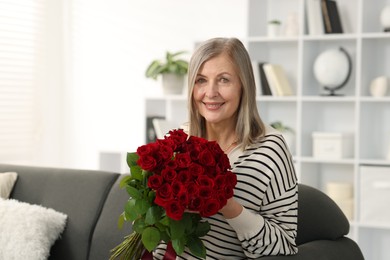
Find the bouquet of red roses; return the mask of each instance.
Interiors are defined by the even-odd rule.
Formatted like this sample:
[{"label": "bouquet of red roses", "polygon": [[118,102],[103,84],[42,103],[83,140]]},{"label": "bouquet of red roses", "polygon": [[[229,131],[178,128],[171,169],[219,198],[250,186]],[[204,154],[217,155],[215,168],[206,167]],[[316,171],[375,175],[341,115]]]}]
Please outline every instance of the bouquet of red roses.
[{"label": "bouquet of red roses", "polygon": [[122,243],[112,250],[111,260],[121,256],[126,259],[140,259],[144,249],[151,251],[162,241],[170,243],[177,254],[181,256],[186,246],[194,255],[204,258],[206,254],[206,250],[200,238],[209,232],[209,223],[201,218],[214,215],[222,208],[233,195],[233,190],[237,182],[236,174],[231,173],[229,159],[216,142],[193,136],[188,136],[182,129],[170,131],[163,139],[139,147],[136,153],[128,153],[127,160],[131,174],[121,180],[121,187],[126,189],[130,197],[119,220],[119,225],[122,226],[125,220],[133,222],[133,231]]}]

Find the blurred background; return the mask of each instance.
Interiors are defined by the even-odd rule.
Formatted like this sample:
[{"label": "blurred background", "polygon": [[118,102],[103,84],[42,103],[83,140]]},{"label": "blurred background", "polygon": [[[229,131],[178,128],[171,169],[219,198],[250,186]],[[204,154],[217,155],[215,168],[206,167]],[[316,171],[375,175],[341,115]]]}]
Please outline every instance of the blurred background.
[{"label": "blurred background", "polygon": [[133,151],[145,142],[145,97],[150,93],[162,93],[161,82],[145,78],[145,71],[150,62],[159,57],[164,58],[166,51],[187,51],[189,57],[197,41],[218,36],[245,37],[247,33],[247,1],[237,0],[190,1],[174,0],[165,1],[151,0],[28,0],[0,0],[0,163],[9,163],[74,168],[96,169],[101,168],[101,154],[122,153]]}]

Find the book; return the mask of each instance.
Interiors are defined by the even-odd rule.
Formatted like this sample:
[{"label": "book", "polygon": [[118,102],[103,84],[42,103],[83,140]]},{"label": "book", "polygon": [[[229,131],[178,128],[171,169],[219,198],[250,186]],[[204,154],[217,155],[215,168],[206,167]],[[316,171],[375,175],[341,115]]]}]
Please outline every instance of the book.
[{"label": "book", "polygon": [[308,34],[311,35],[319,35],[324,34],[324,26],[322,17],[321,4],[321,0],[306,0],[306,15],[308,28]]},{"label": "book", "polygon": [[263,65],[267,63],[265,62],[261,62],[263,63],[259,63],[260,81],[261,83],[262,95],[272,95],[272,93],[264,71]]},{"label": "book", "polygon": [[169,131],[173,129],[177,129],[178,127],[174,122],[161,118],[154,118],[153,117],[152,122],[156,136],[157,139],[163,139],[166,134],[168,134]]},{"label": "book", "polygon": [[337,2],[333,0],[328,0],[328,8],[330,21],[332,29],[332,33],[343,33],[343,30],[340,18],[338,9]]},{"label": "book", "polygon": [[157,138],[155,129],[153,125],[153,120],[156,118],[163,119],[166,117],[158,116],[148,116],[146,119],[146,140],[145,140],[147,145],[147,143],[155,142]]},{"label": "book", "polygon": [[264,71],[266,75],[270,88],[274,96],[288,96],[293,95],[292,87],[291,86],[289,82],[285,72],[282,66],[277,64],[270,64],[268,63],[263,65]]},{"label": "book", "polygon": [[256,95],[260,95],[262,94],[260,86],[260,79],[259,62],[257,61],[252,61],[252,66],[253,72],[256,88]]},{"label": "book", "polygon": [[325,33],[329,34],[334,33],[343,33],[340,16],[339,15],[337,4],[334,0],[321,0],[321,7],[323,19]]}]

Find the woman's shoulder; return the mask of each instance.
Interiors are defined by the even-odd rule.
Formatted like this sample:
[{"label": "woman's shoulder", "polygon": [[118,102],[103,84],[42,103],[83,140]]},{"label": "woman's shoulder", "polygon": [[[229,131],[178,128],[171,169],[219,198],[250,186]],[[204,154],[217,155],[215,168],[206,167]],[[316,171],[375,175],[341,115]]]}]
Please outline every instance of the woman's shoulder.
[{"label": "woman's shoulder", "polygon": [[288,150],[286,144],[286,143],[281,133],[270,126],[266,125],[265,132],[265,134],[257,139],[255,142],[245,148],[246,151],[250,153],[254,151],[254,150],[271,149],[269,148],[277,149]]}]

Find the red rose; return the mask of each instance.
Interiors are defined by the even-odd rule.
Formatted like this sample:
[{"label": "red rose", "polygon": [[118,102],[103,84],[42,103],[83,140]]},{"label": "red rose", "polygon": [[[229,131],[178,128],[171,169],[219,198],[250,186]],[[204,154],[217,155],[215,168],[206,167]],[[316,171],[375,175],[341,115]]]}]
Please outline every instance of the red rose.
[{"label": "red rose", "polygon": [[234,193],[234,191],[230,186],[229,188],[228,186],[224,188],[225,191],[224,192],[225,198],[228,199],[232,197],[233,197]]},{"label": "red rose", "polygon": [[197,183],[201,186],[208,187],[212,188],[214,185],[214,180],[209,177],[205,175],[202,175],[198,177]]},{"label": "red rose", "polygon": [[178,200],[171,200],[167,202],[165,208],[167,216],[175,220],[179,220],[181,219],[185,209]]},{"label": "red rose", "polygon": [[137,148],[137,154],[140,156],[150,155],[154,153],[158,147],[159,146],[155,143],[151,143],[149,144],[143,145]]},{"label": "red rose", "polygon": [[203,200],[199,197],[193,197],[195,198],[190,198],[189,205],[188,204],[188,209],[192,211],[200,211],[203,206]]},{"label": "red rose", "polygon": [[158,152],[160,156],[163,160],[167,160],[171,158],[173,155],[173,151],[172,147],[171,147],[167,145],[161,145]]},{"label": "red rose", "polygon": [[215,166],[216,163],[212,153],[208,150],[203,150],[200,154],[199,159],[200,163],[205,166]]},{"label": "red rose", "polygon": [[178,172],[177,176],[177,180],[182,183],[184,184],[190,182],[192,178],[191,179],[191,175],[189,171],[187,170],[182,170]]},{"label": "red rose", "polygon": [[177,199],[183,207],[187,207],[189,202],[189,195],[185,189],[181,189],[179,193],[177,195]]},{"label": "red rose", "polygon": [[217,198],[220,204],[221,209],[225,206],[227,202],[227,198],[225,196],[225,194],[224,194],[220,192],[220,193],[217,194]]},{"label": "red rose", "polygon": [[187,193],[189,194],[191,198],[198,196],[199,190],[199,188],[197,184],[191,182],[186,184]]},{"label": "red rose", "polygon": [[143,169],[148,171],[152,171],[156,168],[157,164],[157,162],[155,158],[149,155],[146,155],[138,158],[137,164]]},{"label": "red rose", "polygon": [[232,188],[234,188],[236,186],[237,182],[237,175],[230,171],[227,171],[225,175],[226,180],[227,184],[228,185]]},{"label": "red rose", "polygon": [[222,190],[226,185],[226,175],[218,175],[214,180],[214,186],[216,190]]},{"label": "red rose", "polygon": [[156,197],[154,202],[158,205],[162,206],[163,207],[165,206],[167,202],[173,198],[172,189],[171,185],[168,183],[164,183],[164,184],[160,186],[160,188],[156,190]]},{"label": "red rose", "polygon": [[186,191],[186,189],[184,185],[180,182],[176,180],[177,181],[173,181],[171,185],[172,189],[173,196],[179,196],[177,195],[184,191],[185,193]]},{"label": "red rose", "polygon": [[170,183],[175,179],[177,175],[175,170],[171,168],[167,167],[169,168],[166,168],[161,171],[161,175],[166,182]]},{"label": "red rose", "polygon": [[180,154],[176,154],[175,159],[178,166],[178,167],[183,168],[187,168],[191,163],[191,158],[189,154],[190,153],[178,153]]},{"label": "red rose", "polygon": [[181,129],[177,129],[179,130],[173,130],[169,131],[169,137],[167,137],[171,140],[173,140],[176,145],[179,146],[184,143],[187,139],[188,135]]},{"label": "red rose", "polygon": [[149,187],[154,190],[156,190],[162,185],[163,181],[163,180],[162,176],[155,174],[151,176],[148,179],[148,187]]},{"label": "red rose", "polygon": [[218,200],[213,198],[212,198],[205,201],[203,206],[200,211],[201,216],[205,217],[209,217],[216,214],[219,210],[220,208],[220,204]]},{"label": "red rose", "polygon": [[209,199],[213,193],[213,191],[211,187],[203,186],[202,185],[199,189],[199,196],[203,199]]},{"label": "red rose", "polygon": [[204,168],[200,165],[196,163],[192,163],[189,167],[188,170],[191,176],[191,179],[195,181],[198,177],[199,176],[203,174],[204,172]]}]

